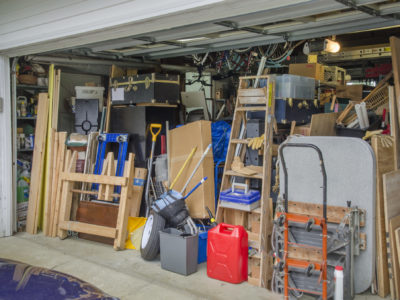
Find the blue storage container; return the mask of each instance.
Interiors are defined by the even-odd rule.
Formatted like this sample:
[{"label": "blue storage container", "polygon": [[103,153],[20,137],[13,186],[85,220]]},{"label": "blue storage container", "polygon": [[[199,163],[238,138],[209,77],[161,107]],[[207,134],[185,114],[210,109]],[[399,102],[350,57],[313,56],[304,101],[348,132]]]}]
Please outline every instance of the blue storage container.
[{"label": "blue storage container", "polygon": [[198,264],[202,263],[207,261],[207,243],[208,233],[208,229],[207,227],[206,231],[200,231],[198,237],[199,235],[198,248]]},{"label": "blue storage container", "polygon": [[260,197],[260,192],[256,190],[248,190],[247,192],[243,189],[229,189],[222,191],[220,194],[220,200],[222,201],[226,201],[241,204],[251,204],[255,202],[260,200],[261,196]]}]

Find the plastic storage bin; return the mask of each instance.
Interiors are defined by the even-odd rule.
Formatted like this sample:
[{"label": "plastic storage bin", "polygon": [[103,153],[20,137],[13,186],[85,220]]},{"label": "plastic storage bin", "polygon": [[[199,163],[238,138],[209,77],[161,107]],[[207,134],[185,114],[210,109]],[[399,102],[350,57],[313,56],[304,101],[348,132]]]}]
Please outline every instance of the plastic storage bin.
[{"label": "plastic storage bin", "polygon": [[103,96],[105,88],[103,87],[80,86],[75,86],[76,99],[99,99],[99,110],[101,113],[103,106]]},{"label": "plastic storage bin", "polygon": [[[275,99],[284,99],[289,98],[307,100],[314,100],[315,96],[315,92],[316,84],[315,79],[308,77],[287,74],[281,75],[276,75],[272,74],[271,77],[275,79]],[[259,87],[264,87],[267,83],[267,79],[261,79],[259,82]]]},{"label": "plastic storage bin", "polygon": [[207,258],[207,275],[212,278],[232,283],[240,283],[247,280],[248,276],[248,235],[243,226],[237,226],[221,223],[214,228],[208,231]]},{"label": "plastic storage bin", "polygon": [[309,100],[313,100],[315,97],[315,80],[312,78],[302,76],[286,74],[285,75],[277,76],[276,77],[275,97],[278,99],[284,99],[288,98]]},{"label": "plastic storage bin", "polygon": [[160,250],[161,266],[163,269],[187,276],[197,271],[198,249],[198,235],[183,235],[181,231],[173,228],[168,228],[160,231]]},{"label": "plastic storage bin", "polygon": [[207,261],[207,244],[208,236],[208,232],[207,230],[205,231],[200,231],[198,235],[199,238],[198,243],[198,264],[202,263]]}]

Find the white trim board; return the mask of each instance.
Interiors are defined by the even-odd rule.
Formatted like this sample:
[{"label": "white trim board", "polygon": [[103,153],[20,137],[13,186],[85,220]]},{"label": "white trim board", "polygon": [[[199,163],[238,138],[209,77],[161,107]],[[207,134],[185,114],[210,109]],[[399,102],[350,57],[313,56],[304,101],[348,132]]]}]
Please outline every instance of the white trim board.
[{"label": "white trim board", "polygon": [[12,192],[13,187],[12,180],[13,179],[12,172],[12,142],[11,119],[11,107],[10,84],[10,73],[9,58],[5,56],[0,56],[0,96],[2,99],[2,110],[0,110],[0,237],[13,235],[13,220],[14,210]]}]

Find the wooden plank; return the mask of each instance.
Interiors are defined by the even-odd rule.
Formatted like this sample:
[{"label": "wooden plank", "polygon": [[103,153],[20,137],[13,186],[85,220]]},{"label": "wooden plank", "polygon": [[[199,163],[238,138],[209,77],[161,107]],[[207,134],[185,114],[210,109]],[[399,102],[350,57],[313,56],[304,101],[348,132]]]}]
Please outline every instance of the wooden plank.
[{"label": "wooden plank", "polygon": [[59,133],[55,132],[55,138],[53,146],[53,168],[54,166],[52,181],[52,191],[50,201],[51,206],[50,209],[49,233],[49,236],[52,236],[53,232],[54,220],[55,213],[56,199],[57,189],[58,179],[60,171],[59,168],[60,164],[59,153]]},{"label": "wooden plank", "polygon": [[52,128],[54,128],[57,132],[58,126],[59,106],[60,87],[61,71],[59,68],[56,72],[54,84],[53,99],[53,109],[51,119],[52,117]]},{"label": "wooden plank", "polygon": [[393,261],[393,257],[391,241],[389,238],[390,234],[390,220],[395,217],[400,215],[400,203],[399,199],[400,191],[400,169],[383,175],[384,199],[385,226],[388,248],[387,247],[388,258],[390,290],[392,299],[397,299],[395,282],[394,277],[396,271],[394,270],[395,262]]},{"label": "wooden plank", "polygon": [[228,175],[231,176],[235,176],[247,178],[262,179],[263,179],[263,175],[260,173],[252,175],[239,173],[231,170],[225,172],[227,176]]},{"label": "wooden plank", "polygon": [[[307,203],[302,202],[288,201],[288,209],[290,213],[301,214],[312,216],[323,217],[323,206],[319,204]],[[327,220],[331,223],[335,223],[340,224],[343,219],[351,210],[351,209],[347,207],[335,206],[327,205]],[[361,220],[360,226],[366,226]]]},{"label": "wooden plank", "polygon": [[121,195],[119,205],[119,207],[116,230],[117,228],[117,236],[114,242],[114,249],[118,250],[121,249],[121,250],[125,248],[125,243],[127,236],[127,228],[130,209],[130,203],[131,197],[130,196],[133,189],[134,179],[134,159],[135,155],[130,152],[128,160],[125,164],[124,171],[125,180],[126,178],[129,183],[121,188]]},{"label": "wooden plank", "polygon": [[289,245],[288,256],[290,258],[309,261],[316,262],[320,263],[321,262],[323,258],[321,249],[300,247],[300,246]]},{"label": "wooden plank", "polygon": [[[96,195],[97,197],[98,193],[97,191],[93,191],[77,189],[72,189],[71,192],[74,193],[89,195]],[[120,194],[114,193],[112,193],[112,197],[118,197],[116,198],[120,197]]]},{"label": "wooden plank", "polygon": [[[263,106],[254,106],[238,107],[237,110],[240,111],[266,111],[266,107],[265,105]],[[264,100],[261,102],[265,104],[265,100],[266,99],[262,98]]]},{"label": "wooden plank", "polygon": [[[239,100],[240,104],[265,104],[265,100],[266,101],[264,97],[238,97],[238,102]],[[238,110],[241,111],[250,111],[248,110]]]},{"label": "wooden plank", "polygon": [[51,183],[50,179],[52,176],[52,148],[53,130],[52,125],[53,105],[54,89],[55,75],[54,68],[54,64],[50,64],[48,75],[49,77],[49,99],[48,97],[49,105],[47,129],[47,134],[46,147],[44,159],[45,163],[44,168],[44,174],[42,178],[44,182],[40,197],[41,205],[41,210],[42,214],[40,214],[38,222],[39,226],[43,225],[43,231],[46,236],[48,230],[47,225],[47,218],[48,216],[47,205],[49,197],[48,193],[52,194],[51,193]]},{"label": "wooden plank", "polygon": [[132,193],[130,195],[131,199],[132,198],[130,207],[130,211],[129,216],[134,217],[138,217],[140,212],[140,207],[141,205],[144,186],[145,181],[147,173],[147,169],[141,168],[135,168],[135,173],[133,187]]},{"label": "wooden plank", "polygon": [[60,178],[60,174],[63,170],[64,172],[65,164],[66,146],[67,132],[59,132],[58,159],[59,163],[58,170],[58,175],[56,189],[55,204],[54,213],[54,217],[52,231],[52,237],[55,237],[57,235],[59,215],[61,199],[62,182]]},{"label": "wooden plank", "polygon": [[127,182],[127,178],[123,177],[112,176],[100,175],[89,174],[77,173],[62,172],[60,178],[61,176],[61,180],[65,181],[76,182],[97,183],[102,184],[108,184],[126,186]]},{"label": "wooden plank", "polygon": [[395,169],[399,169],[400,167],[400,159],[399,161],[400,153],[400,147],[399,126],[398,111],[398,107],[396,103],[395,91],[393,86],[389,86],[388,89],[389,104],[390,120],[390,131],[391,135],[394,139],[394,161]]},{"label": "wooden plank", "polygon": [[49,144],[46,155],[47,159],[47,167],[45,181],[46,190],[45,191],[44,204],[43,227],[43,231],[44,235],[48,236],[50,232],[51,210],[51,203],[53,174],[54,165],[53,167],[54,159],[54,149],[55,133],[56,135],[55,129],[50,129]]},{"label": "wooden plank", "polygon": [[272,260],[270,253],[271,247],[270,241],[272,228],[272,219],[271,217],[273,213],[271,210],[272,207],[270,199],[271,187],[271,181],[273,138],[275,121],[275,82],[268,81],[268,91],[265,93],[268,99],[267,103],[267,107],[265,127],[264,153],[263,154],[264,161],[263,166],[263,182],[261,192],[261,216],[260,223],[261,221],[260,234],[261,256],[261,279],[260,286],[266,288],[270,287],[270,282],[273,269]]},{"label": "wooden plank", "polygon": [[265,89],[263,88],[249,88],[247,89],[239,89],[238,92],[238,97],[261,97],[264,101],[265,104]]},{"label": "wooden plank", "polygon": [[[73,188],[74,182],[68,181],[59,181],[62,182],[62,189],[60,209],[59,218],[58,235],[61,240],[67,237],[67,231],[62,229],[59,225],[64,222],[70,221],[71,216],[72,198],[72,194],[71,189]],[[76,169],[77,151],[74,151],[72,155],[70,150],[68,150],[66,156],[67,157],[66,162],[66,171],[71,172]]]},{"label": "wooden plank", "polygon": [[158,107],[171,108],[175,108],[179,106],[175,104],[159,103],[137,103],[136,106],[153,107]]},{"label": "wooden plank", "polygon": [[[390,39],[390,43],[392,59],[393,72],[394,82],[395,93],[394,108],[395,108],[393,112],[395,115],[397,112],[397,117],[395,118],[397,121],[395,132],[397,135],[397,139],[395,141],[397,148],[395,153],[397,154],[396,159],[396,170],[400,168],[400,159],[398,159],[400,150],[398,148],[399,143],[399,139],[398,135],[400,123],[400,79],[400,39],[396,37],[392,36]],[[391,132],[393,129],[391,126]]]},{"label": "wooden plank", "polygon": [[[112,195],[114,190],[114,186],[109,184],[105,186],[104,200],[109,202],[113,201],[113,199]],[[115,170],[114,157],[113,152],[111,152],[108,154],[110,157],[110,161],[108,166],[106,175],[111,176],[115,174]]]},{"label": "wooden plank", "polygon": [[44,164],[44,155],[47,130],[48,110],[48,93],[40,93],[38,99],[38,111],[35,132],[35,139],[33,157],[31,175],[31,180],[29,197],[28,208],[26,231],[31,234],[37,234],[37,226],[38,212],[40,204],[40,191],[42,184],[42,175]]},{"label": "wooden plank", "polygon": [[[114,157],[113,152],[109,152],[107,155],[106,159],[105,159],[102,167],[102,171],[101,175],[106,176],[112,176],[114,168]],[[98,192],[97,199],[99,200],[112,201],[112,199],[109,185],[104,184],[100,184],[98,188]]]},{"label": "wooden plank", "polygon": [[378,295],[383,298],[390,293],[388,269],[385,223],[384,203],[383,184],[383,174],[390,172],[394,170],[394,162],[393,147],[385,147],[382,142],[380,136],[373,136],[371,139],[371,143],[376,159],[376,203],[376,253],[377,282],[378,284]]},{"label": "wooden plank", "polygon": [[106,237],[111,238],[115,238],[117,231],[115,228],[105,226],[95,225],[92,224],[75,221],[63,221],[59,223],[59,228],[66,231],[68,230],[83,233]]},{"label": "wooden plank", "polygon": [[400,229],[400,214],[395,217],[391,218],[389,222],[389,234],[390,248],[390,252],[392,260],[392,272],[394,284],[395,295],[395,299],[400,299],[400,264],[399,259],[400,261],[400,257],[398,254],[398,248],[396,242],[395,230]]},{"label": "wooden plank", "polygon": [[336,136],[336,130],[335,126],[336,124],[336,120],[338,116],[338,113],[334,112],[335,113],[329,113],[313,114],[311,119],[310,132],[310,136]]},{"label": "wooden plank", "polygon": [[[400,228],[397,228],[395,231],[395,238],[396,242],[397,254],[398,262],[400,259]],[[400,281],[400,278],[397,278],[398,281]]]}]

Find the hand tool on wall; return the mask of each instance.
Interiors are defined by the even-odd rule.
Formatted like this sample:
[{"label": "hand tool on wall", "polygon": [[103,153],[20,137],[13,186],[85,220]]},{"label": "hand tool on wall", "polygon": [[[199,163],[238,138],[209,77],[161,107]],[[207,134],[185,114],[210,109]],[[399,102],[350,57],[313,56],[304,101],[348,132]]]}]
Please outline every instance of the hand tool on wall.
[{"label": "hand tool on wall", "polygon": [[[159,124],[154,124],[154,123],[150,125],[150,132],[152,136],[152,143],[150,156],[148,162],[148,170],[146,186],[145,194],[146,212],[146,218],[149,214],[151,202],[150,204],[149,191],[149,190],[152,172],[152,168],[154,153],[157,137],[161,131],[163,125]],[[159,129],[155,132],[154,129]]]}]

